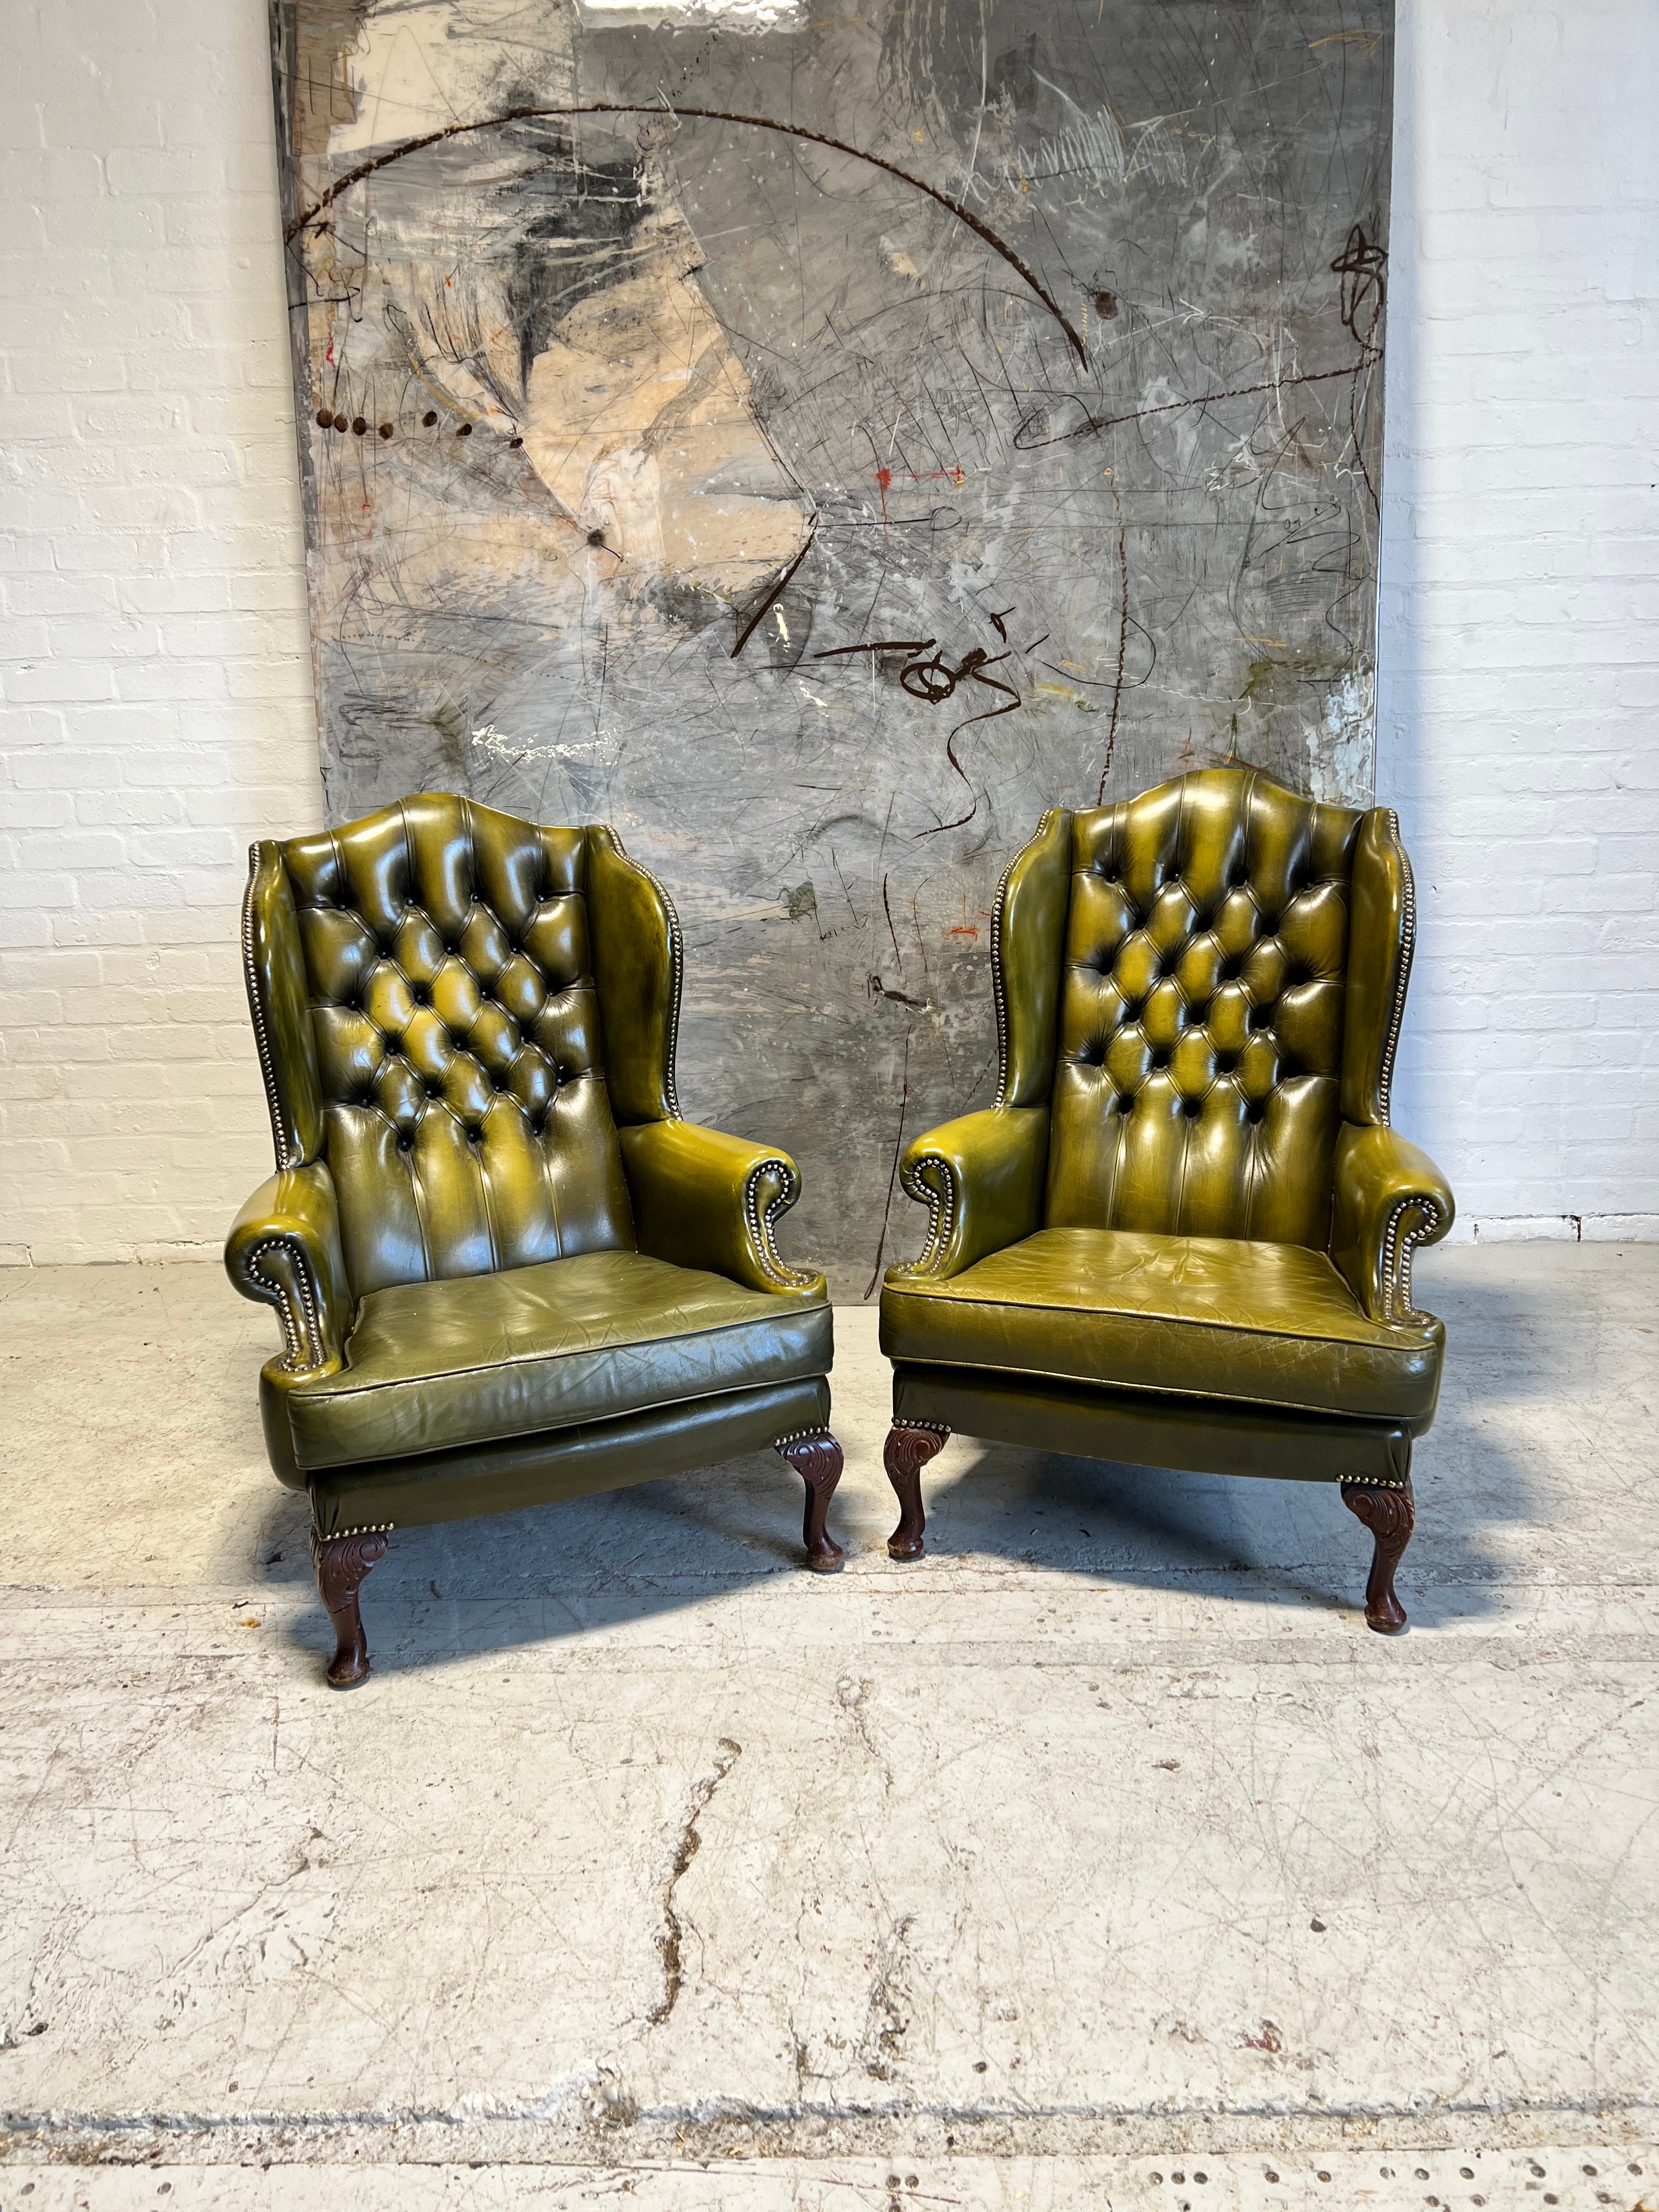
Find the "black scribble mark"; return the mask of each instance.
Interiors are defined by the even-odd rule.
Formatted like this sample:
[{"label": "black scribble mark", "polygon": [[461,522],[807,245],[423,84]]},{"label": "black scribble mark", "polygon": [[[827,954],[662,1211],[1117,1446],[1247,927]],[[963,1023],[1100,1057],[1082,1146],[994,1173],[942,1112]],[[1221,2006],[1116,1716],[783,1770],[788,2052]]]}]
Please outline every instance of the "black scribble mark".
[{"label": "black scribble mark", "polygon": [[696,1783],[661,1899],[665,1929],[656,1940],[663,1966],[664,1985],[660,1998],[647,2014],[647,2024],[653,2027],[666,2023],[679,1996],[684,1984],[683,1942],[684,1930],[674,1904],[676,1888],[702,1845],[697,1821],[741,1753],[742,1747],[731,1738],[718,1739],[714,1772]]},{"label": "black scribble mark", "polygon": [[878,974],[872,973],[867,978],[866,991],[872,1002],[882,1001],[898,1004],[919,1012],[931,1012],[931,1002],[912,997],[901,991],[888,989]]},{"label": "black scribble mark", "polygon": [[1344,325],[1361,350],[1349,394],[1349,427],[1353,449],[1373,510],[1380,520],[1380,499],[1367,467],[1358,422],[1359,370],[1380,356],[1381,349],[1372,342],[1385,307],[1387,252],[1369,240],[1362,226],[1357,222],[1352,227],[1344,251],[1331,262],[1331,270],[1342,277],[1339,309]]},{"label": "black scribble mark", "polygon": [[1097,805],[1103,804],[1106,784],[1112,765],[1119,724],[1124,682],[1128,625],[1128,578],[1127,556],[1127,526],[1115,478],[1112,479],[1112,490],[1118,526],[1121,608],[1117,657],[1106,750],[1097,793]]},{"label": "black scribble mark", "polygon": [[1379,356],[1380,349],[1370,348],[1359,363],[1333,370],[1291,374],[1273,380],[1209,392],[1111,416],[1085,416],[1076,427],[1048,437],[1035,438],[1029,434],[1042,417],[1041,410],[1029,412],[1016,428],[1012,442],[1018,451],[1035,451],[1165,414],[1208,405],[1235,398],[1274,393],[1287,387],[1354,378],[1369,362]]},{"label": "black scribble mark", "polygon": [[811,550],[817,533],[817,520],[816,514],[811,518],[805,542],[777,582],[764,592],[755,611],[743,627],[732,648],[731,658],[736,660],[764,617],[776,605]]},{"label": "black scribble mark", "polygon": [[889,878],[887,873],[884,872],[882,887],[884,910],[901,975],[903,971],[902,957],[892,918],[889,896]]},{"label": "black scribble mark", "polygon": [[1011,656],[1007,652],[992,658],[981,647],[971,648],[955,669],[951,668],[940,652],[935,651],[931,660],[913,659],[900,672],[899,684],[911,696],[932,704],[943,703],[952,696],[958,683],[969,679],[989,684],[993,688],[1007,691],[1011,688],[979,674],[981,668],[998,665]]},{"label": "black scribble mark", "polygon": [[1344,250],[1329,264],[1332,271],[1344,277],[1340,297],[1340,313],[1344,325],[1362,349],[1370,347],[1385,307],[1388,252],[1370,241],[1362,226],[1357,222],[1352,227]]},{"label": "black scribble mark", "polygon": [[[973,794],[973,803],[966,814],[951,822],[940,823],[915,834],[920,839],[964,826],[977,814],[978,796],[956,752],[956,738],[968,727],[988,719],[995,719],[1016,710],[1022,703],[1021,696],[1011,685],[982,673],[984,666],[994,665],[1008,657],[1006,653],[991,659],[980,648],[973,648],[954,672],[957,681],[965,678],[1006,696],[1007,703],[965,719],[951,732],[946,742],[946,755],[951,767]],[[948,698],[949,691],[938,695]]]},{"label": "black scribble mark", "polygon": [[[1060,327],[1080,363],[1087,366],[1087,353],[1081,337],[1035,272],[1011,246],[959,200],[885,159],[830,136],[767,117],[693,106],[666,109],[671,116],[714,120],[774,131],[828,148],[879,168],[934,201],[972,230],[1020,276]],[[562,119],[599,115],[661,115],[665,109],[633,103],[596,102],[580,106],[512,108],[474,122],[455,124],[410,138],[349,171],[325,189],[316,202],[284,227],[285,243],[299,236],[345,191],[410,153],[465,135],[524,121]]]},{"label": "black scribble mark", "polygon": [[1006,642],[1006,632],[1004,617],[1014,611],[1013,608],[1010,607],[1000,612],[988,615],[988,618],[997,632],[999,637]]},{"label": "black scribble mark", "polygon": [[[977,811],[978,796],[955,750],[955,741],[964,728],[1013,712],[1023,703],[1021,696],[1012,685],[983,672],[1010,659],[1011,652],[992,656],[983,647],[971,647],[953,668],[933,638],[920,641],[885,640],[817,651],[814,659],[830,659],[860,653],[909,654],[899,674],[900,686],[911,696],[933,706],[950,701],[960,684],[969,681],[1004,696],[1007,703],[967,718],[953,727],[946,740],[946,754],[951,768],[973,793],[973,805],[963,817],[917,833],[922,838],[966,825]],[[1001,617],[988,617],[1006,639]]]},{"label": "black scribble mark", "polygon": [[908,1065],[912,1032],[907,1024],[902,1066],[902,1097],[884,1214],[872,1273],[863,1296],[865,1302],[872,1296],[879,1279],[886,1237],[902,1149],[905,1121],[908,1102]]}]

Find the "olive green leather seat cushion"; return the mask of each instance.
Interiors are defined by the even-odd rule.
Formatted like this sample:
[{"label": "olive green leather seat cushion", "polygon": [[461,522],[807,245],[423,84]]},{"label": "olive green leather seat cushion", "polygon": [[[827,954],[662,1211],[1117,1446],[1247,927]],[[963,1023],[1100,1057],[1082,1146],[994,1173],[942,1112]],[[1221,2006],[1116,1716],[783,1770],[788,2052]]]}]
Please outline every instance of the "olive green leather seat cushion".
[{"label": "olive green leather seat cushion", "polygon": [[1053,1227],[1024,1237],[950,1277],[889,1274],[881,1301],[881,1349],[890,1358],[1302,1409],[1309,1413],[1395,1419],[1426,1427],[1434,1413],[1443,1347],[1442,1324],[1427,1316],[1383,1326],[1367,1318],[1343,1277],[1325,1254],[1296,1243]]},{"label": "olive green leather seat cushion", "polygon": [[362,1301],[341,1368],[293,1387],[286,1399],[298,1466],[314,1470],[576,1427],[708,1396],[821,1376],[832,1363],[832,1311],[820,1290],[788,1296],[749,1289],[725,1276],[670,1263],[632,1250],[599,1250],[503,1271],[398,1285],[371,1291]]}]

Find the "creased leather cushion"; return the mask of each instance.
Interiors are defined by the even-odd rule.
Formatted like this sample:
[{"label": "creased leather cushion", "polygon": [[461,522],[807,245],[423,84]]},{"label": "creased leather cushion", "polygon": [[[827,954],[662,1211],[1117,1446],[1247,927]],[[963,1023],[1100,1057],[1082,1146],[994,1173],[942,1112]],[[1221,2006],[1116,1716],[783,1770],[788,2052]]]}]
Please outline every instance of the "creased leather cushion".
[{"label": "creased leather cushion", "polygon": [[1441,1323],[1425,1316],[1420,1326],[1382,1326],[1368,1321],[1344,1279],[1325,1255],[1293,1244],[1122,1231],[1052,1228],[1026,1237],[947,1279],[889,1276],[881,1303],[881,1349],[890,1359],[969,1367],[1336,1414],[1425,1421],[1434,1411],[1444,1340]]},{"label": "creased leather cushion", "polygon": [[832,1359],[832,1312],[821,1294],[794,1297],[750,1291],[723,1277],[626,1250],[578,1255],[501,1273],[392,1286],[363,1298],[342,1370],[288,1394],[296,1462],[303,1469],[341,1466],[572,1427],[707,1396],[823,1376]]}]

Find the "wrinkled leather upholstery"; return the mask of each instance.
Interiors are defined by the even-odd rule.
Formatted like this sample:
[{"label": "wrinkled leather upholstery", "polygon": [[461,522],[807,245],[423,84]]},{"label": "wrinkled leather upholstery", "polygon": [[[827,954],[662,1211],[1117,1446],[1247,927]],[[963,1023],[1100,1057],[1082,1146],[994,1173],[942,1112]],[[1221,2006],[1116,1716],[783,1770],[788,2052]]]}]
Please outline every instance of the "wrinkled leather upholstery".
[{"label": "wrinkled leather upholstery", "polygon": [[684,1472],[739,1455],[763,1451],[780,1437],[824,1427],[831,1413],[828,1382],[818,1379],[705,1399],[546,1435],[459,1447],[448,1451],[318,1471],[308,1480],[314,1528],[323,1536],[367,1525],[403,1528],[555,1502]]},{"label": "wrinkled leather upholstery", "polygon": [[666,894],[605,828],[542,828],[448,794],[422,794],[331,831],[253,848],[244,925],[244,963],[278,1168],[239,1215],[225,1249],[232,1281],[280,1315],[286,1347],[262,1376],[262,1409],[271,1463],[283,1481],[336,1497],[348,1468],[361,1491],[384,1462],[389,1482],[437,1485],[418,1517],[441,1519],[496,1493],[559,1495],[561,1450],[629,1480],[627,1454],[593,1441],[647,1423],[656,1474],[682,1445],[698,1465],[750,1430],[760,1404],[803,1404],[830,1365],[830,1318],[822,1276],[787,1266],[776,1249],[775,1224],[799,1191],[787,1155],[680,1121],[673,1075],[682,974],[680,932]]},{"label": "wrinkled leather upholstery", "polygon": [[939,1426],[976,1437],[1129,1465],[1313,1481],[1354,1480],[1398,1485],[1409,1478],[1413,1431],[1403,1423],[1302,1414],[1286,1409],[1091,1384],[1076,1384],[960,1368],[905,1364],[895,1369],[894,1414],[898,1421]]},{"label": "wrinkled leather upholstery", "polygon": [[1433,1412],[1444,1341],[1441,1324],[1425,1316],[1413,1328],[1369,1321],[1329,1258],[1300,1245],[1063,1228],[1039,1231],[951,1278],[894,1282],[882,1306],[882,1348],[890,1358],[994,1370],[1178,1395],[1229,1398],[1320,1413],[1388,1419],[1425,1427]]},{"label": "wrinkled leather upholstery", "polygon": [[372,1292],[362,1302],[342,1368],[309,1378],[287,1399],[297,1463],[307,1469],[426,1452],[592,1423],[713,1395],[816,1377],[830,1365],[831,1316],[826,1304],[746,1289],[720,1274],[676,1266],[633,1251],[579,1255],[486,1276],[392,1286]]},{"label": "wrinkled leather upholstery", "polygon": [[1056,1449],[1079,1449],[1075,1390],[1097,1391],[1101,1453],[1134,1393],[1158,1395],[1162,1435],[1186,1402],[1224,1467],[1226,1424],[1200,1419],[1198,1403],[1238,1410],[1241,1436],[1282,1413],[1287,1444],[1311,1419],[1405,1434],[1431,1420],[1443,1352],[1440,1325],[1411,1306],[1411,1253],[1451,1226],[1452,1195],[1433,1164],[1388,1127],[1389,1088],[1415,927],[1410,874],[1393,816],[1307,801],[1245,769],[1198,770],[1110,809],[1049,812],[1004,877],[991,933],[1000,1060],[996,1104],[915,1139],[900,1166],[904,1188],[930,1209],[921,1257],[887,1273],[882,1297],[883,1346],[897,1364],[896,1407],[912,1364],[929,1370],[931,1403],[1001,1376],[1003,1389],[1028,1389],[1036,1442],[1056,1382],[1066,1409]]}]

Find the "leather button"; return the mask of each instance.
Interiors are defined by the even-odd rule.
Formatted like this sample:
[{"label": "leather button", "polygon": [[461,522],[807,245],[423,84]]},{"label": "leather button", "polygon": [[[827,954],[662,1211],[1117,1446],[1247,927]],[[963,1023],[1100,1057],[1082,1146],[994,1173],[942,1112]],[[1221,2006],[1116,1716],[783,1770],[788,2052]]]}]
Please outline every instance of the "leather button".
[{"label": "leather button", "polygon": [[1117,1111],[1121,1115],[1127,1116],[1132,1110],[1134,1102],[1133,1093],[1124,1093],[1117,1097],[1113,1103]]},{"label": "leather button", "polygon": [[1189,1098],[1183,1103],[1183,1113],[1187,1118],[1197,1118],[1201,1112],[1202,1100],[1195,1097]]},{"label": "leather button", "polygon": [[1248,1106],[1246,1112],[1246,1121],[1252,1124],[1259,1124],[1264,1117],[1266,1109],[1264,1104],[1258,1103]]}]

